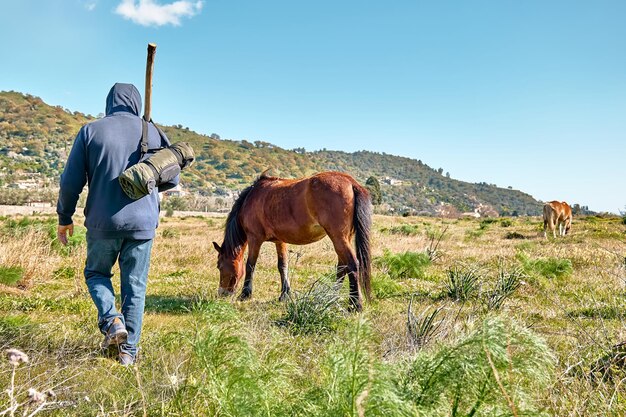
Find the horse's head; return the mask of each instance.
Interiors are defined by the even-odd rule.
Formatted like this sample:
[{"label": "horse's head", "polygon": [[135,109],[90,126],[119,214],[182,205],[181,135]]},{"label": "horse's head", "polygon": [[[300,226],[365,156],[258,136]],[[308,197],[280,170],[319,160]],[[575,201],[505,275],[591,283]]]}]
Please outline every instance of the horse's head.
[{"label": "horse's head", "polygon": [[217,266],[220,272],[220,282],[218,290],[218,295],[228,296],[233,294],[240,280],[244,273],[243,258],[243,252],[242,250],[239,256],[234,256],[226,251],[215,242],[213,244],[218,253],[218,259]]}]

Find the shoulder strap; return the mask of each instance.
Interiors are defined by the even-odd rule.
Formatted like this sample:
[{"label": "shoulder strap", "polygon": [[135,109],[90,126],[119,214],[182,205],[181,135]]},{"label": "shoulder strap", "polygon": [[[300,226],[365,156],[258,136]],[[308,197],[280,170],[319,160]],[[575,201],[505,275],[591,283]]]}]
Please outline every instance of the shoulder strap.
[{"label": "shoulder strap", "polygon": [[142,127],[141,148],[141,155],[140,159],[143,158],[148,151],[148,125],[146,120],[142,118]]}]

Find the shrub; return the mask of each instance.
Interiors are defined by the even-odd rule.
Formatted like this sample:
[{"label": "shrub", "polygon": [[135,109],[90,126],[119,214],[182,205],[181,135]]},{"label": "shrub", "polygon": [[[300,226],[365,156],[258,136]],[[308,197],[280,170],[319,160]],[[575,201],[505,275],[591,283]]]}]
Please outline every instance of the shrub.
[{"label": "shrub", "polygon": [[390,366],[386,366],[377,361],[373,352],[371,330],[366,320],[361,318],[353,326],[349,327],[346,335],[332,347],[321,369],[321,381],[308,392],[304,401],[298,402],[284,415],[299,416],[343,416],[348,417],[371,416],[414,416],[410,402],[400,398],[395,379],[398,371]]},{"label": "shrub", "polygon": [[482,229],[474,230],[466,230],[465,235],[466,233],[466,238],[470,240],[473,239],[481,237],[484,234],[485,230],[485,229],[480,228]]},{"label": "shrub", "polygon": [[407,224],[403,224],[399,226],[394,226],[390,228],[385,230],[392,234],[395,234],[407,236],[414,236],[420,233],[419,228],[415,225]]},{"label": "shrub", "polygon": [[285,315],[279,323],[286,325],[294,334],[317,334],[336,330],[342,319],[342,314],[343,310],[339,302],[339,292],[336,284],[331,284],[322,279],[314,282],[303,292],[295,292],[289,299],[285,305]]},{"label": "shrub", "polygon": [[419,349],[425,346],[439,334],[444,320],[443,319],[437,320],[437,318],[443,307],[439,307],[432,310],[428,308],[424,310],[416,316],[412,311],[412,307],[413,299],[411,299],[408,309],[407,318],[407,329],[410,348]]},{"label": "shrub", "polygon": [[17,266],[7,267],[9,266],[0,266],[0,283],[9,286],[15,286],[22,279],[24,272],[24,268]]},{"label": "shrub", "polygon": [[424,253],[412,252],[408,251],[403,253],[393,254],[389,251],[385,251],[383,256],[376,259],[375,263],[379,266],[384,269],[387,274],[392,278],[396,279],[411,278],[425,278],[425,270],[428,265],[430,265],[431,261],[428,255]]},{"label": "shrub", "polygon": [[158,406],[158,414],[176,415],[270,416],[275,415],[282,402],[280,393],[288,388],[285,371],[288,367],[281,353],[271,349],[262,356],[255,353],[244,339],[236,334],[236,329],[231,326],[206,325],[197,328],[191,341],[192,351],[189,359],[176,378],[175,391],[169,403]]},{"label": "shrub", "polygon": [[180,233],[176,230],[172,228],[168,228],[163,230],[162,235],[163,238],[171,238],[178,237]]},{"label": "shrub", "polygon": [[501,308],[504,303],[515,291],[521,285],[524,274],[521,268],[515,268],[511,270],[505,270],[502,266],[499,270],[495,288],[487,293],[486,305],[489,310],[497,310]]},{"label": "shrub", "polygon": [[505,239],[525,239],[527,238],[523,235],[517,232],[509,232],[505,235]]},{"label": "shrub", "polygon": [[482,220],[481,220],[479,224],[479,229],[482,230],[487,229],[490,224],[495,223],[498,221],[497,219],[493,218],[486,218]]},{"label": "shrub", "polygon": [[68,241],[67,245],[63,245],[57,238],[57,225],[55,221],[48,223],[48,236],[52,242],[52,248],[58,252],[66,256],[73,252],[77,248],[86,244],[86,235],[87,231],[85,227],[74,224],[74,231],[72,236],[68,236]]},{"label": "shrub", "polygon": [[432,352],[421,352],[409,366],[398,383],[404,398],[410,400],[419,411],[415,415],[441,416],[480,415],[531,415],[540,414],[539,397],[550,381],[555,360],[552,353],[544,341],[522,325],[495,317],[487,317],[474,332],[450,346],[445,346]]},{"label": "shrub", "polygon": [[503,227],[508,227],[512,226],[513,222],[509,219],[502,219],[500,222],[500,226]]},{"label": "shrub", "polygon": [[479,278],[481,278],[478,268],[461,267],[455,266],[447,271],[448,280],[446,288],[446,295],[451,298],[457,301],[465,301],[475,296],[479,289]]}]

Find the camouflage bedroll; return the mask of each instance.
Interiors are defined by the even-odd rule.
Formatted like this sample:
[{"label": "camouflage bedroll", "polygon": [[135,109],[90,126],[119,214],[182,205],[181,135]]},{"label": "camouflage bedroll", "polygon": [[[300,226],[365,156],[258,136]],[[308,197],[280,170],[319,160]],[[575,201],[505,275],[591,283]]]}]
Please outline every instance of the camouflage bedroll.
[{"label": "camouflage bedroll", "polygon": [[150,194],[156,187],[173,179],[184,169],[192,163],[194,159],[194,154],[193,150],[189,144],[185,142],[178,142],[169,147],[158,151],[147,159],[139,163],[134,165],[123,172],[118,179],[123,191],[132,199],[138,199]]}]

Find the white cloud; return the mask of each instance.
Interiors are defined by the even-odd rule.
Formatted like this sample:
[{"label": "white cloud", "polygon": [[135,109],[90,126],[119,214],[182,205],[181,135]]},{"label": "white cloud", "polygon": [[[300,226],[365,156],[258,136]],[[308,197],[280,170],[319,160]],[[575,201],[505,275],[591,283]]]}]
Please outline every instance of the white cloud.
[{"label": "white cloud", "polygon": [[203,1],[193,1],[181,0],[166,4],[161,5],[154,0],[123,0],[116,8],[115,12],[127,19],[144,26],[160,26],[170,24],[176,26],[180,26],[182,17],[192,17],[200,12],[203,5]]}]

